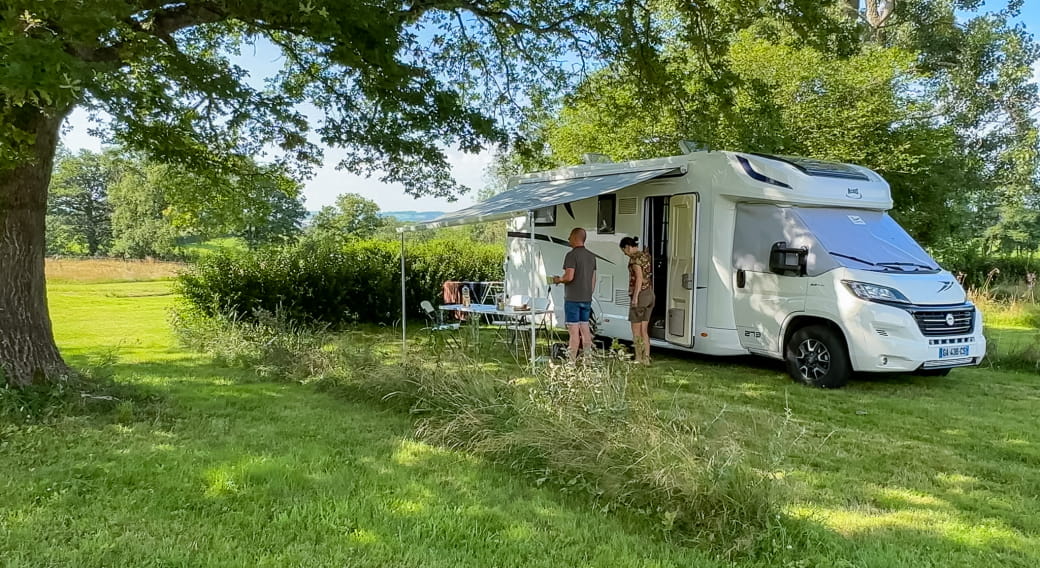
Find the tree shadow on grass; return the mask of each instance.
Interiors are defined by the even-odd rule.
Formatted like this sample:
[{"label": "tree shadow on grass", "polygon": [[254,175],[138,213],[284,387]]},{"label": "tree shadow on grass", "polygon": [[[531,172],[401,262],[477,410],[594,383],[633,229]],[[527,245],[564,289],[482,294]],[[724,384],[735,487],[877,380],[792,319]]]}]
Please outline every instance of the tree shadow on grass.
[{"label": "tree shadow on grass", "polygon": [[[534,486],[518,474],[411,440],[408,416],[315,393],[297,385],[258,382],[253,373],[216,366],[199,357],[187,356],[159,362],[116,362],[112,370],[121,381],[167,395],[173,406],[155,414],[149,406],[113,419],[59,425],[45,437],[17,434],[1,440],[12,459],[0,460],[7,478],[25,481],[3,489],[11,513],[0,542],[18,558],[80,565],[164,563],[216,564],[489,565],[639,565],[653,559],[662,564],[714,565],[702,551],[668,545],[642,518],[621,512],[608,516],[593,513],[589,499]],[[970,464],[970,437],[956,427],[993,427],[990,411],[979,412],[977,401],[945,401],[940,411],[924,417],[902,416],[908,428],[879,431],[876,448],[859,448],[868,437],[834,436],[825,447],[841,456],[794,455],[812,502],[786,526],[801,535],[794,550],[777,552],[773,564],[802,560],[829,565],[881,566],[1036,565],[1037,526],[1023,510],[1035,510],[1035,498],[1008,502],[1007,488],[1018,482],[1025,492],[1038,482],[1024,467],[1004,468],[1000,462],[1033,458],[1034,438],[1010,445],[995,463]],[[743,375],[739,394],[732,383],[717,379],[707,392],[781,399],[790,383],[777,381],[768,368]],[[870,388],[828,394],[804,390],[823,402],[821,415],[811,417],[824,434],[831,416],[879,399]],[[950,453],[938,464],[946,473],[928,470],[914,459],[940,448]],[[873,407],[862,425],[843,423],[841,428],[871,430],[887,419]],[[660,380],[664,384],[691,373],[680,366]],[[706,378],[718,370],[714,365],[694,365]],[[672,388],[704,390],[695,380]],[[947,423],[943,432],[925,427],[932,422]],[[52,546],[34,545],[35,533]]]},{"label": "tree shadow on grass", "polygon": [[791,510],[806,512],[812,524],[825,528],[818,540],[832,558],[854,559],[853,565],[887,566],[1040,565],[1040,523],[1034,514],[1040,503],[1040,432],[1033,418],[1040,395],[1040,384],[1019,374],[1002,374],[983,369],[955,370],[948,378],[901,375],[870,376],[836,392],[800,387],[766,364],[724,365],[703,357],[673,358],[649,379],[664,416],[674,418],[724,415],[719,422],[747,451],[767,454],[779,444],[792,492]]},{"label": "tree shadow on grass", "polygon": [[412,441],[407,417],[337,400],[288,384],[221,385],[217,380],[181,394],[176,414],[159,423],[147,419],[118,423],[71,421],[46,429],[17,432],[5,441],[4,478],[19,481],[4,486],[5,519],[0,542],[12,563],[95,565],[189,564],[194,565],[408,565],[471,566],[504,565],[641,565],[652,561],[670,565],[716,566],[698,551],[671,546],[650,534],[634,519],[593,514],[585,501],[533,486],[505,471],[457,453]]}]

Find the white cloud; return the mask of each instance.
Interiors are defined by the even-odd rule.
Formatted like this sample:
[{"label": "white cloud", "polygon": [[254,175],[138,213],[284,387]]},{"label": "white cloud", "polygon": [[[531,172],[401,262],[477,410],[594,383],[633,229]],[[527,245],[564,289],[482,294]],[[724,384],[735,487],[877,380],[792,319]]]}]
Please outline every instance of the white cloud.
[{"label": "white cloud", "polygon": [[[476,154],[468,154],[455,150],[448,150],[447,156],[456,180],[472,190],[452,203],[446,199],[429,197],[417,199],[405,193],[403,186],[396,184],[387,184],[380,181],[378,173],[369,178],[334,169],[342,153],[333,149],[326,149],[325,166],[319,169],[314,177],[306,181],[303,192],[307,208],[314,211],[331,204],[339,194],[350,192],[360,194],[374,201],[385,211],[407,210],[428,211],[432,210],[449,211],[460,209],[473,204],[476,192],[484,186],[484,173],[493,156],[489,149]],[[90,122],[87,112],[77,108],[68,118],[62,136],[62,141],[70,150],[87,149],[99,151],[101,147],[101,140],[89,134]]]}]

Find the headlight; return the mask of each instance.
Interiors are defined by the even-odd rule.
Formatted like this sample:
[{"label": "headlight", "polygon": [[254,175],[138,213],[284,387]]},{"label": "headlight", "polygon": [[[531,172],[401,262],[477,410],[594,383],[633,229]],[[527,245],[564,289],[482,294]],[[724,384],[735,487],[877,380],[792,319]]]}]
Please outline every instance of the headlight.
[{"label": "headlight", "polygon": [[900,303],[910,303],[909,299],[896,289],[884,286],[856,281],[842,280],[843,284],[855,295],[863,300]]}]

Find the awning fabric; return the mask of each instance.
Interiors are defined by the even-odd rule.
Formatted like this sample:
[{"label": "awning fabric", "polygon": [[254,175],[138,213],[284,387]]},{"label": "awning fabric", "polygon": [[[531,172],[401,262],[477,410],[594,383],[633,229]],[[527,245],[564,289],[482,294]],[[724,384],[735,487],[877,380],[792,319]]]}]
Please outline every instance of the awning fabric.
[{"label": "awning fabric", "polygon": [[678,168],[669,168],[559,180],[522,183],[514,188],[467,208],[441,216],[428,222],[407,226],[402,230],[420,230],[508,219],[536,209],[568,203],[613,192],[666,174],[679,172]]}]

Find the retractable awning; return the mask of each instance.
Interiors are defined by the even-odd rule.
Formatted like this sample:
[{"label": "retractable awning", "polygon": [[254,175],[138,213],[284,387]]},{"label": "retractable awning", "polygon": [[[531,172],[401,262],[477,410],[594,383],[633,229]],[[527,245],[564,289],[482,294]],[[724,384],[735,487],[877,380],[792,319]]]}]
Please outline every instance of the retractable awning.
[{"label": "retractable awning", "polygon": [[441,216],[428,222],[408,226],[398,230],[413,231],[507,219],[538,209],[572,202],[613,192],[658,177],[681,172],[678,167],[610,174],[568,179],[522,183],[514,188],[467,208]]}]

